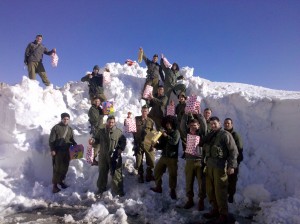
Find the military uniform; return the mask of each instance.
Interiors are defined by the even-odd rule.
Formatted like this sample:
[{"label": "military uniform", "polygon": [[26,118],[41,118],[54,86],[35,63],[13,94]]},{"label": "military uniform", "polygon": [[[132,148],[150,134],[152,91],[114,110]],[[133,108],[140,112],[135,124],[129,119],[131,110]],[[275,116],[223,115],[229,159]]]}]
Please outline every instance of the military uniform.
[{"label": "military uniform", "polygon": [[186,146],[186,142],[187,134],[189,130],[188,126],[190,121],[193,119],[197,119],[199,121],[200,127],[199,133],[201,136],[205,136],[207,133],[207,125],[205,119],[202,114],[184,114],[181,121],[180,127],[180,131],[182,138],[183,151],[185,151]]},{"label": "military uniform", "polygon": [[170,97],[173,90],[176,92],[185,92],[186,88],[185,89],[185,85],[176,85],[177,80],[180,75],[178,70],[175,70],[175,71],[170,68],[169,68],[164,65],[163,58],[162,58],[160,62],[160,64],[165,75],[164,80],[164,90],[165,94],[168,98],[168,100],[167,104],[169,103]]},{"label": "military uniform", "polygon": [[180,127],[181,122],[183,115],[184,117],[185,112],[186,102],[180,102],[176,105],[175,109],[175,113],[177,116],[177,126]]},{"label": "military uniform", "polygon": [[169,130],[167,131],[167,135],[166,137],[162,136],[160,139],[160,143],[155,147],[159,150],[160,149],[162,150],[161,157],[157,163],[154,170],[154,175],[156,186],[156,187],[161,188],[162,184],[162,177],[166,170],[167,169],[168,169],[169,177],[169,187],[172,191],[176,189],[177,182],[178,156],[178,148],[180,136],[180,134],[178,130]]},{"label": "military uniform", "polygon": [[43,56],[43,54],[50,55],[56,51],[52,51],[54,50],[48,51],[47,49],[44,45],[36,43],[38,42],[36,41],[29,43],[25,51],[25,57],[24,62],[27,66],[28,68],[29,78],[35,80],[36,80],[36,73],[38,73],[42,80],[45,85],[48,86],[50,85],[50,82],[47,77],[45,69],[42,62]]},{"label": "military uniform", "polygon": [[157,131],[158,129],[159,131],[162,126],[161,124],[162,122],[162,118],[163,118],[165,114],[165,110],[167,103],[168,98],[164,95],[160,96],[159,97],[157,93],[155,95],[154,93],[154,98],[150,100],[147,101],[147,102],[150,108],[151,106],[151,111],[149,112],[148,117],[150,117],[155,123]]},{"label": "military uniform", "polygon": [[[91,123],[91,129],[90,134],[94,135],[102,126],[103,128],[103,117],[104,117],[102,109],[99,107],[95,107],[97,106],[93,104],[89,110],[88,114],[90,125]],[[94,156],[96,157],[98,153],[99,149],[99,144],[93,144],[94,152]]]},{"label": "military uniform", "polygon": [[[97,183],[98,191],[100,194],[106,191],[108,178],[108,174],[110,169],[112,169],[111,164],[111,157],[114,151],[119,149],[124,151],[126,144],[126,139],[121,130],[116,127],[114,127],[110,130],[105,127],[100,129],[94,137],[95,139],[95,144],[100,144],[100,147],[98,155],[99,167],[99,175]],[[116,195],[124,195],[123,186],[122,165],[122,161],[121,156],[114,170],[114,174],[112,178],[112,193]]]},{"label": "military uniform", "polygon": [[161,66],[156,62],[154,62],[148,59],[144,53],[143,55],[143,60],[144,60],[146,64],[148,69],[147,70],[147,74],[146,81],[143,88],[143,93],[146,86],[147,85],[149,85],[153,87],[153,95],[157,92],[159,84],[159,77],[163,77]]},{"label": "military uniform", "polygon": [[77,144],[74,139],[74,136],[72,128],[67,125],[64,125],[61,121],[60,123],[54,126],[51,130],[50,136],[49,139],[49,144],[51,151],[55,151],[57,153],[56,154],[53,158],[53,174],[52,183],[55,184],[59,184],[63,182],[66,176],[68,170],[70,158],[69,153],[69,149],[71,145],[77,145]]},{"label": "military uniform", "polygon": [[207,128],[207,133],[210,133],[211,132],[211,128],[210,121],[208,120],[206,120]]},{"label": "military uniform", "polygon": [[228,132],[220,128],[219,130],[210,133],[204,137],[203,145],[203,149],[205,153],[206,163],[206,188],[208,199],[212,206],[215,213],[218,212],[222,216],[228,216],[227,191],[228,187],[228,183],[227,168],[237,168],[237,160],[238,152],[237,147],[231,134]]},{"label": "military uniform", "polygon": [[107,99],[104,93],[103,80],[103,75],[98,73],[96,75],[93,71],[92,73],[92,78],[89,78],[89,74],[81,78],[81,81],[84,82],[88,82],[89,84],[89,92],[90,100],[91,100],[95,97],[99,97],[102,103],[103,102],[107,100]]},{"label": "military uniform", "polygon": [[239,153],[237,159],[238,166],[235,168],[234,173],[234,174],[228,176],[228,192],[229,198],[233,199],[233,197],[236,191],[236,186],[238,178],[239,169],[238,167],[240,163],[243,159],[243,145],[242,140],[239,134],[233,129],[229,130],[226,130],[231,133],[235,142],[237,146],[238,152]]},{"label": "military uniform", "polygon": [[[186,164],[185,164],[186,186],[186,196],[187,196],[190,203],[193,204],[194,191],[193,190],[194,186],[194,182],[195,176],[198,184],[199,210],[203,210],[204,205],[203,201],[206,197],[205,176],[203,171],[204,169],[204,165],[203,161],[204,157],[201,149],[199,146],[191,153],[185,153]],[[198,130],[197,131],[194,135],[200,136],[200,142],[202,141],[203,137],[204,136],[199,133],[202,131]]]},{"label": "military uniform", "polygon": [[143,182],[143,176],[144,172],[143,165],[143,159],[145,154],[147,168],[146,171],[146,179],[150,180],[153,175],[153,171],[155,163],[155,152],[154,150],[150,150],[150,146],[145,144],[144,143],[144,139],[147,133],[148,133],[153,130],[154,126],[154,122],[151,118],[143,119],[142,116],[136,116],[135,118],[136,122],[137,132],[133,133],[134,139],[134,150],[136,158],[136,169],[138,170],[139,176],[139,182]]}]

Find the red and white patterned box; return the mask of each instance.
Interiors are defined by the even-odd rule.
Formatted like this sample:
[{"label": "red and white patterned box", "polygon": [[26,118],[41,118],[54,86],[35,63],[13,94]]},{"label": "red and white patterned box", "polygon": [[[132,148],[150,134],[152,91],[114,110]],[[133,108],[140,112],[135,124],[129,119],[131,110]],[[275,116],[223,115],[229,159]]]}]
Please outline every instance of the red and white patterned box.
[{"label": "red and white patterned box", "polygon": [[188,98],[186,102],[185,112],[186,114],[190,113],[195,114],[199,114],[201,110],[200,107],[200,101],[196,95],[193,95],[189,97]]},{"label": "red and white patterned box", "polygon": [[87,163],[92,164],[94,159],[94,147],[93,149],[92,145],[89,144],[87,147],[86,158]]},{"label": "red and white patterned box", "polygon": [[153,88],[153,87],[149,85],[146,85],[145,89],[143,93],[143,98],[148,99],[150,98],[148,97],[152,94]]},{"label": "red and white patterned box", "polygon": [[51,63],[52,67],[57,67],[59,58],[56,53],[52,53],[51,56]]},{"label": "red and white patterned box", "polygon": [[137,131],[136,128],[136,122],[135,118],[126,118],[124,122],[125,128],[125,132],[128,133],[133,133]]},{"label": "red and white patterned box", "polygon": [[168,105],[167,108],[167,116],[170,115],[171,116],[175,116],[175,105]]},{"label": "red and white patterned box", "polygon": [[187,136],[186,153],[197,156],[199,156],[199,151],[198,153],[197,146],[199,145],[200,141],[200,136],[196,135],[194,135],[188,134]]}]

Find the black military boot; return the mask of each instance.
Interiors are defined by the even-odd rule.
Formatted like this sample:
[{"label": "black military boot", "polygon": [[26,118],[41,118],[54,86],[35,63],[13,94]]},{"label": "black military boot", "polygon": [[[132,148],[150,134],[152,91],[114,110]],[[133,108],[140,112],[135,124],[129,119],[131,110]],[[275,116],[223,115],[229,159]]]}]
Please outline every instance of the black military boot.
[{"label": "black military boot", "polygon": [[146,172],[146,179],[145,177],[146,182],[154,181],[155,179],[153,175],[153,170],[149,167],[147,167]]},{"label": "black military boot", "polygon": [[211,219],[214,218],[219,217],[219,213],[218,210],[214,209],[210,211],[211,212],[205,213],[203,215],[203,217],[207,219]]},{"label": "black military boot", "polygon": [[218,219],[214,221],[214,224],[227,224],[228,222],[228,216],[226,215],[220,215]]},{"label": "black military boot", "polygon": [[138,181],[138,183],[144,183],[144,179],[143,174],[139,174]]},{"label": "black military boot", "polygon": [[198,211],[203,211],[204,209],[204,199],[202,198],[200,198],[198,202]]},{"label": "black military boot", "polygon": [[188,201],[186,203],[183,208],[185,209],[189,209],[193,207],[194,205],[193,197],[188,197]]},{"label": "black military boot", "polygon": [[154,181],[155,180],[153,175],[151,174],[149,175],[148,173],[146,176],[146,182]]},{"label": "black military boot", "polygon": [[177,198],[176,190],[175,189],[171,189],[170,194],[171,199],[176,200]]},{"label": "black military boot", "polygon": [[52,194],[53,193],[57,193],[61,191],[60,187],[59,189],[57,185],[58,184],[53,184]]},{"label": "black military boot", "polygon": [[65,189],[69,187],[69,186],[62,182],[58,184],[62,187],[61,188]]},{"label": "black military boot", "polygon": [[228,197],[228,203],[233,203],[234,200],[233,195],[230,194]]},{"label": "black military boot", "polygon": [[161,186],[157,186],[155,187],[151,187],[150,190],[152,190],[154,192],[158,193],[162,193],[162,187]]}]

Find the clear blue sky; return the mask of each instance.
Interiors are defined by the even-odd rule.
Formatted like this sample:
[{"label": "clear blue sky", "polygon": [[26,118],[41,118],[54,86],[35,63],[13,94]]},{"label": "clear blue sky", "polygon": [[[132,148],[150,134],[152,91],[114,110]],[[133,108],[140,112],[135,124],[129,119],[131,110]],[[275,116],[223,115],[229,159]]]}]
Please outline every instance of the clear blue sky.
[{"label": "clear blue sky", "polygon": [[44,64],[50,81],[55,85],[61,86],[70,80],[77,81],[97,63],[102,68],[106,63],[113,62],[123,63],[128,58],[136,60],[138,49],[142,45],[147,56],[152,57],[154,53],[164,53],[171,62],[176,62],[181,66],[187,66],[196,68],[194,74],[212,81],[233,82],[239,82],[277,89],[300,91],[300,0],[185,0],[158,0],[147,1],[135,0],[44,0],[38,1],[26,0],[0,0],[0,82],[11,84],[19,83],[23,75],[28,74],[23,65],[24,52],[27,44],[35,39],[36,34],[43,34],[43,44],[49,49],[56,48],[60,59],[58,68],[52,68],[50,64],[50,57],[44,55]]}]

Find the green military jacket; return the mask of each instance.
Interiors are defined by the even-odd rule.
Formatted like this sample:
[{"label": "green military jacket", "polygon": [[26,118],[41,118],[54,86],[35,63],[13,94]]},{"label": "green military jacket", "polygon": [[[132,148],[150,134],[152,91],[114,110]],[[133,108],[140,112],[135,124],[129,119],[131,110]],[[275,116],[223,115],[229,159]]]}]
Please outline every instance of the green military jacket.
[{"label": "green military jacket", "polygon": [[164,86],[170,87],[174,87],[176,85],[177,79],[178,78],[180,74],[179,75],[179,71],[174,72],[171,68],[167,68],[164,64],[163,59],[161,59],[160,64],[165,74],[164,81]]},{"label": "green military jacket", "polygon": [[176,129],[177,130],[172,130],[167,132],[167,137],[161,136],[159,141],[161,142],[156,146],[157,148],[162,150],[161,156],[169,158],[178,158],[178,149],[179,145],[180,135],[179,131]]},{"label": "green military jacket", "polygon": [[238,165],[243,159],[243,145],[242,140],[239,134],[233,129],[229,130],[226,130],[232,134],[230,135],[232,135],[237,147],[239,155],[238,155],[237,159]]},{"label": "green military jacket", "polygon": [[147,79],[160,79],[158,78],[164,76],[162,75],[162,71],[160,65],[156,62],[152,62],[154,61],[149,60],[145,54],[144,52],[143,54],[143,60],[144,60],[146,64],[148,69],[147,70]]},{"label": "green military jacket", "polygon": [[92,96],[98,96],[99,94],[103,94],[104,90],[103,83],[103,74],[95,74],[93,71],[92,76],[92,78],[89,78],[89,74],[81,78],[81,81],[84,82],[88,82],[89,84],[89,95]]},{"label": "green military jacket", "polygon": [[[67,125],[67,126],[61,122],[57,124],[51,129],[51,131],[49,139],[49,144],[51,151],[56,151],[62,149],[68,149],[71,145],[75,145],[77,144],[74,139],[74,136],[73,131],[71,127]],[[68,129],[64,139],[63,137],[65,133],[66,129]]]},{"label": "green military jacket", "polygon": [[208,167],[217,168],[222,168],[220,169],[227,167],[236,168],[237,166],[237,162],[238,150],[234,140],[231,134],[223,129],[219,129],[219,130],[209,133],[208,135],[204,137],[203,144],[203,149],[205,153],[206,162]]},{"label": "green military jacket", "polygon": [[175,113],[177,116],[177,120],[179,125],[177,126],[180,127],[180,125],[182,118],[185,113],[186,102],[183,103],[179,103],[177,104],[175,109]]},{"label": "green military jacket", "polygon": [[114,149],[121,149],[123,152],[126,146],[126,139],[122,132],[119,128],[115,127],[114,127],[110,130],[105,127],[104,128],[100,128],[94,137],[95,141],[95,144],[100,144],[100,147],[99,154],[105,155],[109,155],[109,156],[113,153]]},{"label": "green military jacket", "polygon": [[53,50],[49,51],[47,49],[43,44],[37,44],[37,42],[35,41],[30,43],[29,43],[25,51],[25,57],[24,61],[27,65],[30,62],[42,62],[43,56],[43,54],[50,55],[54,52]]},{"label": "green military jacket", "polygon": [[205,136],[207,133],[207,124],[205,120],[205,119],[202,114],[184,114],[181,121],[180,126],[180,131],[183,137],[186,138],[189,131],[189,130],[188,126],[190,121],[193,119],[197,119],[199,121],[200,127],[199,132],[201,136]]},{"label": "green military jacket", "polygon": [[103,123],[103,117],[104,117],[102,109],[99,106],[98,108],[93,104],[89,110],[88,114],[90,125],[91,123],[91,128],[92,132],[93,132],[100,128]]},{"label": "green military jacket", "polygon": [[152,107],[150,112],[149,113],[148,117],[164,117],[166,105],[168,100],[168,97],[164,95],[162,96],[158,96],[157,92],[154,96],[154,98],[150,100],[149,107]]},{"label": "green military jacket", "polygon": [[151,118],[147,117],[147,119],[143,120],[142,116],[135,116],[136,124],[137,129],[135,133],[133,133],[134,139],[134,143],[135,145],[139,145],[143,142],[145,137],[147,134],[148,133],[153,130],[154,126],[154,122]]}]

